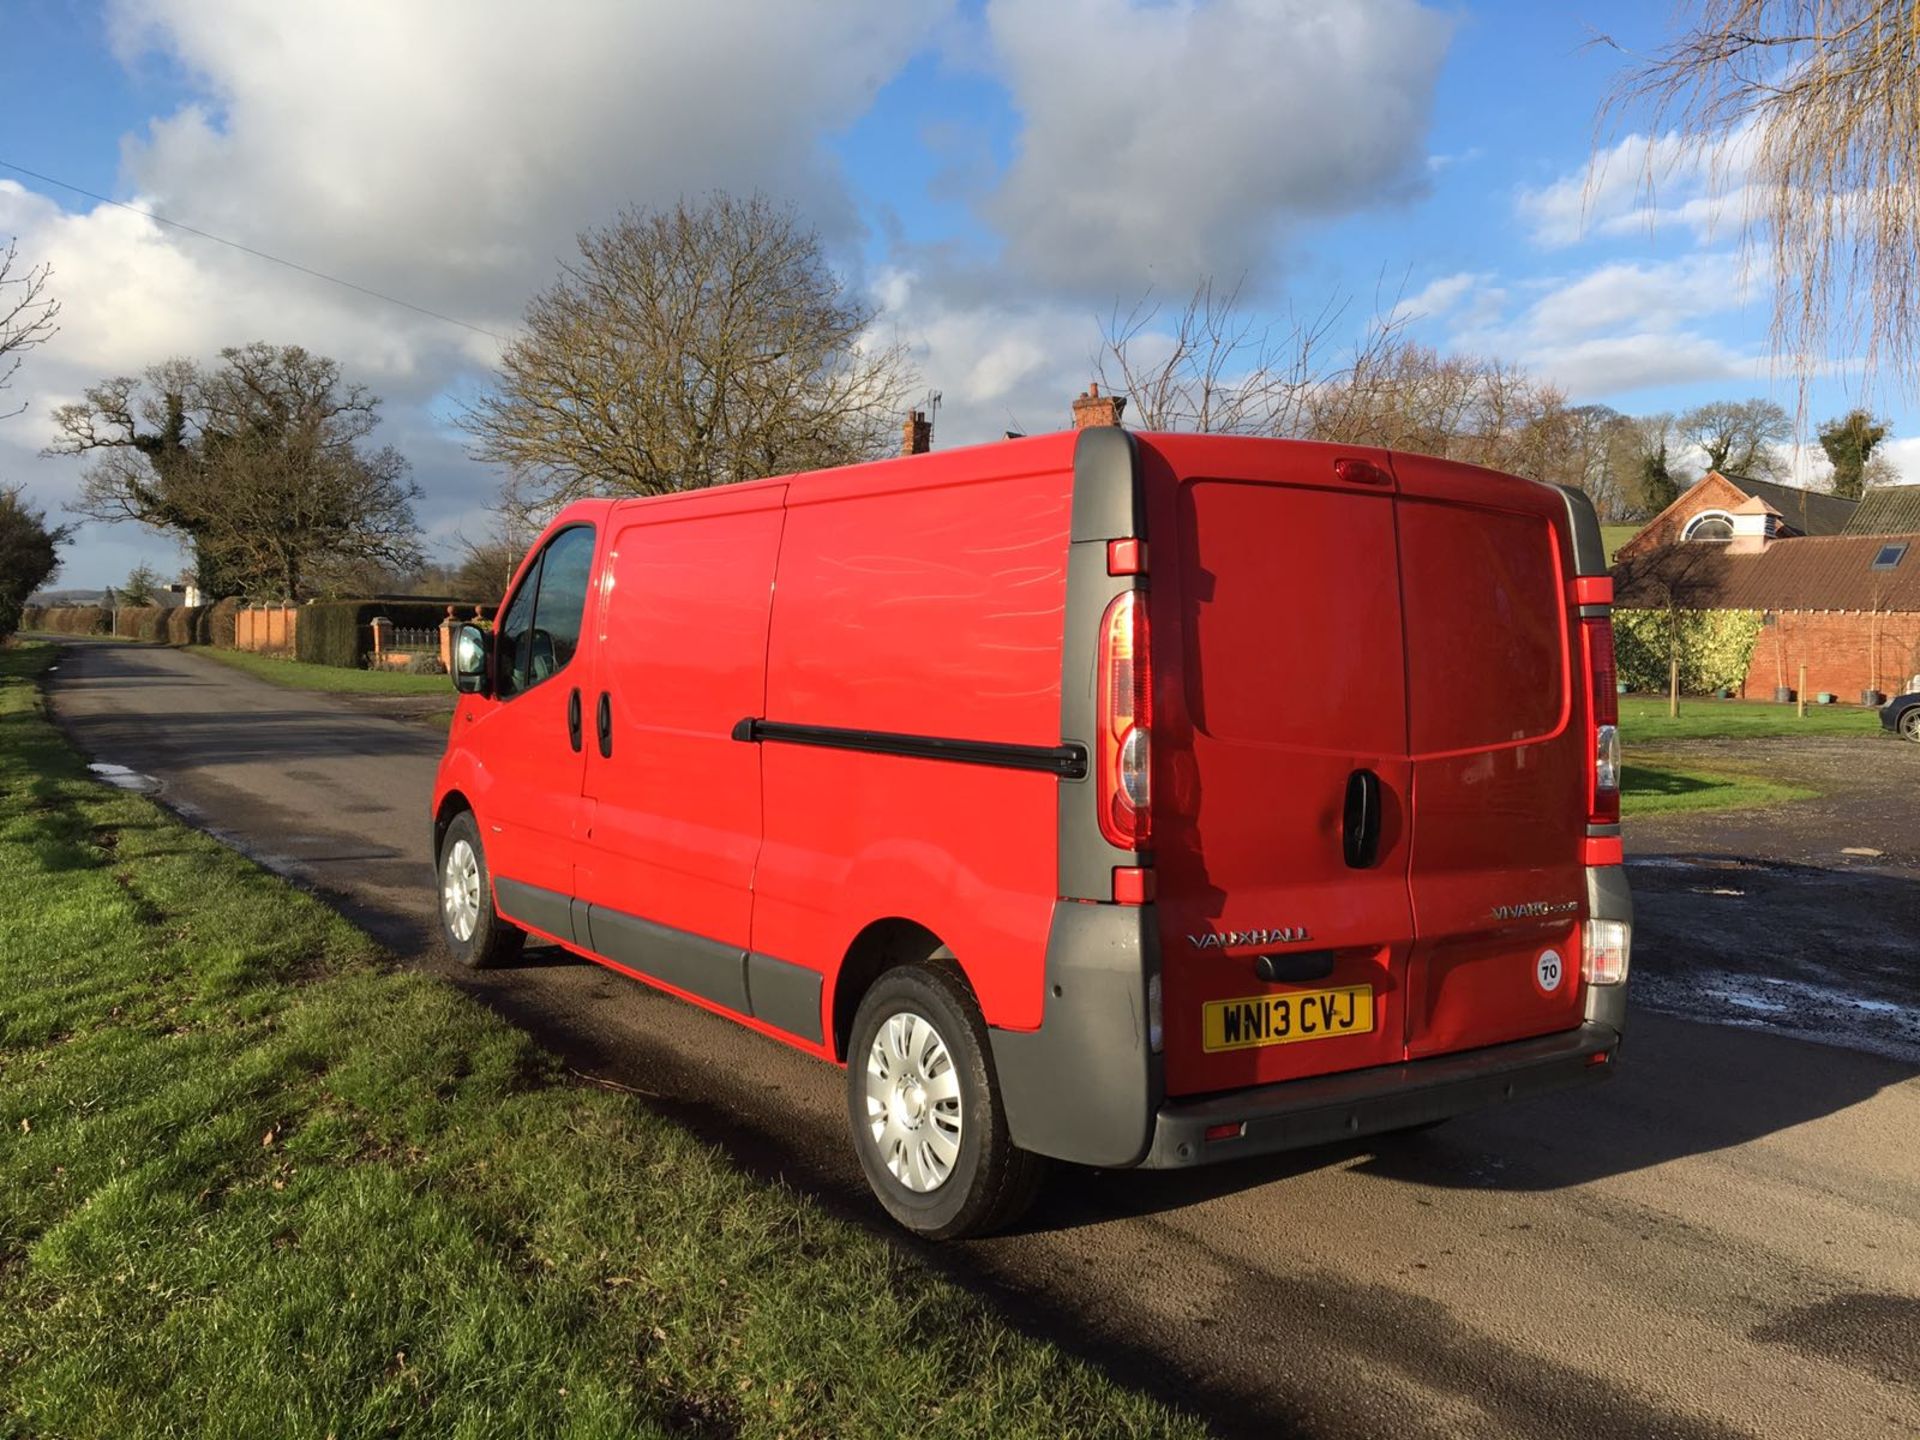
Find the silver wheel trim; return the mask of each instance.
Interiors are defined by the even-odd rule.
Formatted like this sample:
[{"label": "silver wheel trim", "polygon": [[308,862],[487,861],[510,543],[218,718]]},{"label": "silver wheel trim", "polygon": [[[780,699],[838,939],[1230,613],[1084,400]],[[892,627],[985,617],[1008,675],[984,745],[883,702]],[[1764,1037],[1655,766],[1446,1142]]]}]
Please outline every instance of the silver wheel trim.
[{"label": "silver wheel trim", "polygon": [[1902,717],[1901,724],[1902,732],[1911,740],[1920,741],[1920,707],[1915,707]]},{"label": "silver wheel trim", "polygon": [[464,943],[471,939],[477,927],[482,896],[478,858],[471,844],[463,838],[453,842],[444,861],[442,880],[443,914],[449,933],[458,941]]},{"label": "silver wheel trim", "polygon": [[923,1194],[936,1190],[950,1177],[959,1154],[964,1125],[960,1081],[951,1052],[934,1026],[922,1016],[909,1011],[892,1014],[880,1025],[867,1055],[864,1094],[867,1123],[881,1161],[907,1189]]}]

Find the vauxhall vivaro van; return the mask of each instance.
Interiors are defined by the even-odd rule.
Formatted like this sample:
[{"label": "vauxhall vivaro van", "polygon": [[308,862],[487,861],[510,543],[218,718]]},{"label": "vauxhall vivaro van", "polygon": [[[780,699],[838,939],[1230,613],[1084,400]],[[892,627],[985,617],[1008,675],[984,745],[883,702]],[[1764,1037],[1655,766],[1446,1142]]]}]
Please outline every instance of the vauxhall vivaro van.
[{"label": "vauxhall vivaro van", "polygon": [[885,1208],[916,1232],[949,1237],[1007,1224],[1031,1196],[1043,1157],[1103,1167],[1184,1167],[1410,1126],[1607,1075],[1621,1038],[1631,914],[1622,865],[1610,582],[1593,510],[1581,494],[1414,454],[1288,441],[1136,433],[1105,427],[646,499],[572,505],[528,554],[491,628],[467,627],[454,644],[459,705],[436,784],[433,823],[447,945],[476,966],[506,961],[529,935],[557,943],[846,1068],[850,1131]]}]

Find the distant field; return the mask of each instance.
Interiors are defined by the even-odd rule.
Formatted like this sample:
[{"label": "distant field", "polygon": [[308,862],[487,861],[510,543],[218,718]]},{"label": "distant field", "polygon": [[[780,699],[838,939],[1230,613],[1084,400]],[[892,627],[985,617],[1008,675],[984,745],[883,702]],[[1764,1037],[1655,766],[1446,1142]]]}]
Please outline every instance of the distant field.
[{"label": "distant field", "polygon": [[1604,547],[1608,561],[1611,563],[1618,549],[1640,531],[1641,526],[1636,524],[1606,525],[1601,526]]},{"label": "distant field", "polygon": [[413,675],[397,672],[361,670],[311,664],[248,652],[203,646],[186,647],[194,654],[204,656],[278,685],[322,692],[399,695],[446,695],[450,702],[454,694],[450,679],[444,675]]},{"label": "distant field", "polygon": [[1679,718],[1669,718],[1666,698],[1627,696],[1620,699],[1622,739],[1627,744],[1680,740],[1858,734],[1868,736],[1880,730],[1878,712],[1857,707],[1808,705],[1805,718],[1798,717],[1794,706],[1760,702],[1686,697],[1681,701]]}]

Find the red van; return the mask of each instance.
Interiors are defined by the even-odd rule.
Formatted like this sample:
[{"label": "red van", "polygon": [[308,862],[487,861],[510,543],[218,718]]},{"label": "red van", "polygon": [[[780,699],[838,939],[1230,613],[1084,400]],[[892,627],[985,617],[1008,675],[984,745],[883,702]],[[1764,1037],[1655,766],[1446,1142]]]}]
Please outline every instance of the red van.
[{"label": "red van", "polygon": [[849,1124],[865,1172],[886,1209],[913,1231],[947,1238],[1007,1224],[1031,1198],[1044,1157],[1100,1167],[1184,1167],[1401,1128],[1608,1075],[1623,1031],[1631,910],[1621,857],[1610,581],[1594,512],[1581,494],[1433,458],[1344,446],[1097,428],[654,498],[581,502],[562,513],[522,565],[494,626],[456,636],[458,708],[436,782],[434,824],[446,944],[471,965],[500,964],[533,934],[847,1068]]}]

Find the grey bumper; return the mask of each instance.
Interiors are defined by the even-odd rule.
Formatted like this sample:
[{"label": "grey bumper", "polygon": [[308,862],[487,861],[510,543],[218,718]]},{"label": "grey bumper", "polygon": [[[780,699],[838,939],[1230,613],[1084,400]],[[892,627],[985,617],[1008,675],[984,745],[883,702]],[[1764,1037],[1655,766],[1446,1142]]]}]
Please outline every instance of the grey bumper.
[{"label": "grey bumper", "polygon": [[[1579,1029],[1499,1046],[1312,1079],[1290,1081],[1161,1105],[1143,1168],[1180,1168],[1304,1147],[1416,1125],[1495,1105],[1601,1080],[1610,1076],[1621,1033],[1609,1025],[1589,1021]],[[1209,1128],[1238,1124],[1238,1133],[1210,1141],[1205,1138]]]}]

